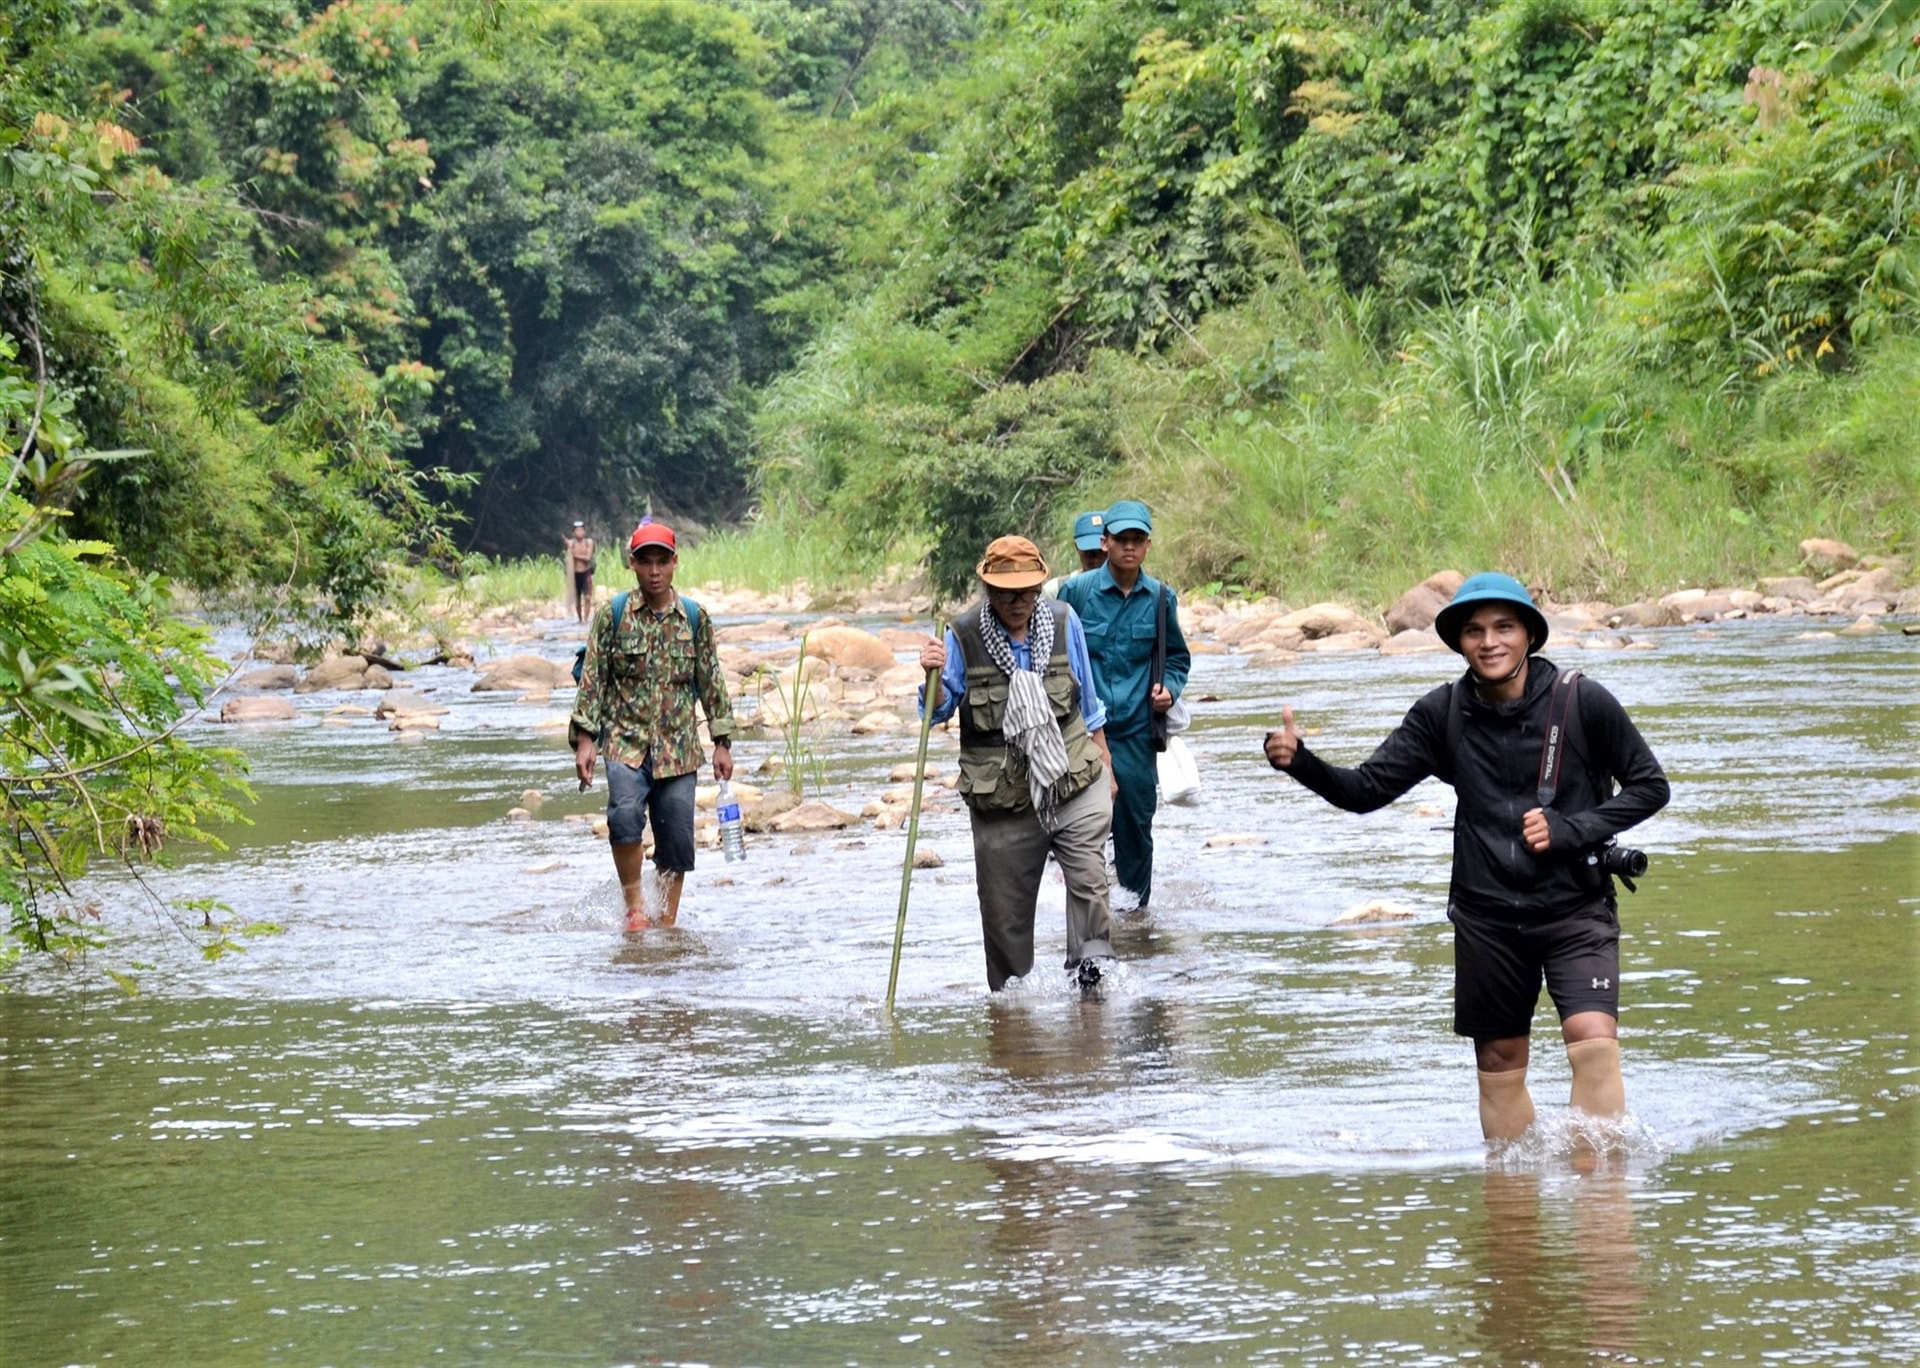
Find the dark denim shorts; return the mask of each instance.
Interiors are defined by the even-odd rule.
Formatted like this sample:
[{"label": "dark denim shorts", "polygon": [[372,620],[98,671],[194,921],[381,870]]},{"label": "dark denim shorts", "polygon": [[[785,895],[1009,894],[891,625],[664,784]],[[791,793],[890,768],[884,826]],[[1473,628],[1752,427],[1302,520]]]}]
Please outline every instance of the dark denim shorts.
[{"label": "dark denim shorts", "polygon": [[652,777],[649,766],[631,766],[609,760],[606,764],[609,794],[607,814],[610,841],[615,844],[641,842],[649,816],[655,837],[654,862],[661,871],[688,872],[695,867],[694,825],[696,776],[695,772],[657,780]]}]

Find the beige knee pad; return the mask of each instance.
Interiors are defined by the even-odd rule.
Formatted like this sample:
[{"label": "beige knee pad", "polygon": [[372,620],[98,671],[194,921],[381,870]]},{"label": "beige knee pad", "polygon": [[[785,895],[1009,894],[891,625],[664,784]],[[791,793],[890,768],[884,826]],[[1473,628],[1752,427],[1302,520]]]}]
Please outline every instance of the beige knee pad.
[{"label": "beige knee pad", "polygon": [[1565,1046],[1572,1073],[1570,1104],[1575,1109],[1597,1117],[1616,1117],[1625,1112],[1624,1087],[1620,1066],[1620,1053],[1617,1039],[1602,1038],[1570,1042]]},{"label": "beige knee pad", "polygon": [[1535,1110],[1526,1086],[1526,1069],[1500,1072],[1478,1071],[1479,1107],[1483,1135],[1490,1140],[1507,1140],[1517,1138],[1525,1132],[1535,1119]]}]

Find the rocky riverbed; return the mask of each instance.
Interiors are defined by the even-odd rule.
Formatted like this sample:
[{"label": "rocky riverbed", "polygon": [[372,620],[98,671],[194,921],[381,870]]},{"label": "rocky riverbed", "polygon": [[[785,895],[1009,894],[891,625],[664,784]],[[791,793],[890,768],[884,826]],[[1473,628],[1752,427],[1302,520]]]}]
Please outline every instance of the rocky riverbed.
[{"label": "rocky riverbed", "polygon": [[[751,829],[794,834],[866,825],[885,831],[903,823],[912,798],[912,766],[901,766],[888,787],[845,807],[801,800],[805,786],[789,771],[835,737],[911,732],[922,675],[915,658],[935,621],[931,599],[892,588],[871,590],[843,614],[818,614],[805,585],[771,595],[707,584],[692,593],[714,617],[720,659],[730,681],[735,720],[764,757],[739,787]],[[382,727],[398,736],[416,738],[438,731],[448,688],[509,694],[531,708],[528,726],[563,740],[573,688],[571,659],[586,630],[565,618],[558,602],[491,609],[472,620],[468,643],[450,648],[428,642],[340,644],[302,667],[285,645],[261,641],[235,662],[235,676],[208,708],[209,717],[231,724],[287,724],[317,715],[324,726]],[[1901,559],[1859,555],[1842,543],[1816,539],[1802,543],[1803,573],[1767,578],[1750,585],[1687,588],[1640,603],[1562,602],[1535,591],[1553,631],[1549,652],[1657,650],[1668,633],[1743,618],[1804,618],[1808,634],[1920,633],[1920,594]],[[1309,653],[1374,652],[1383,656],[1445,651],[1431,624],[1463,577],[1446,569],[1407,589],[1383,614],[1329,601],[1296,608],[1273,597],[1196,598],[1180,604],[1180,622],[1195,655],[1242,654],[1258,669],[1282,668]],[[951,721],[936,731],[924,794],[934,803],[954,802],[955,776],[936,758],[958,745]],[[700,837],[708,846],[717,842],[712,788],[701,791]],[[440,666],[431,689],[408,687],[409,657]]]}]

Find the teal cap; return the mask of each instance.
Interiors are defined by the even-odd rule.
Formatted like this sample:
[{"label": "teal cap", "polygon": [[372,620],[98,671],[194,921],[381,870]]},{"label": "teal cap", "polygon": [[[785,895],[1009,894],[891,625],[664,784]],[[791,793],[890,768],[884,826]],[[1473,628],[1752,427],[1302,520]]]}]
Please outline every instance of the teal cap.
[{"label": "teal cap", "polygon": [[1436,632],[1445,644],[1458,654],[1460,635],[1467,620],[1477,608],[1490,603],[1506,603],[1518,608],[1529,632],[1529,653],[1539,652],[1549,636],[1548,622],[1534,603],[1525,587],[1515,578],[1499,572],[1483,572],[1470,577],[1463,582],[1450,601],[1436,616],[1434,624]]},{"label": "teal cap", "polygon": [[1107,535],[1113,535],[1128,531],[1139,531],[1151,534],[1152,528],[1150,512],[1146,504],[1135,500],[1121,500],[1115,502],[1105,513]]},{"label": "teal cap", "polygon": [[1083,551],[1095,550],[1100,547],[1104,530],[1105,514],[1097,510],[1080,514],[1074,524],[1073,533],[1076,549]]}]

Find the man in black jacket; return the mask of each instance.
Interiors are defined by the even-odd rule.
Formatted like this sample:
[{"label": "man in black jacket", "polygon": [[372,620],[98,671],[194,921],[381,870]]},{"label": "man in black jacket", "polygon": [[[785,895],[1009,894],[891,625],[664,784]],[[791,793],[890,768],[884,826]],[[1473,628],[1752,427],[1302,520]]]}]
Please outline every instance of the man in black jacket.
[{"label": "man in black jacket", "polygon": [[1619,927],[1613,881],[1596,854],[1615,835],[1659,811],[1671,794],[1663,770],[1617,700],[1604,689],[1539,657],[1549,627],[1522,584],[1506,575],[1488,573],[1467,579],[1434,623],[1439,636],[1469,665],[1463,678],[1425,694],[1366,762],[1352,769],[1327,764],[1303,744],[1290,707],[1264,744],[1268,761],[1338,807],[1360,814],[1378,809],[1432,775],[1455,788],[1454,855],[1448,914],[1455,927],[1455,1032],[1475,1041],[1482,1132],[1491,1140],[1512,1140],[1535,1119],[1526,1085],[1531,1021],[1543,978],[1558,1012],[1573,1074],[1570,1104],[1582,1113],[1609,1118],[1625,1112],[1618,1046]]}]

